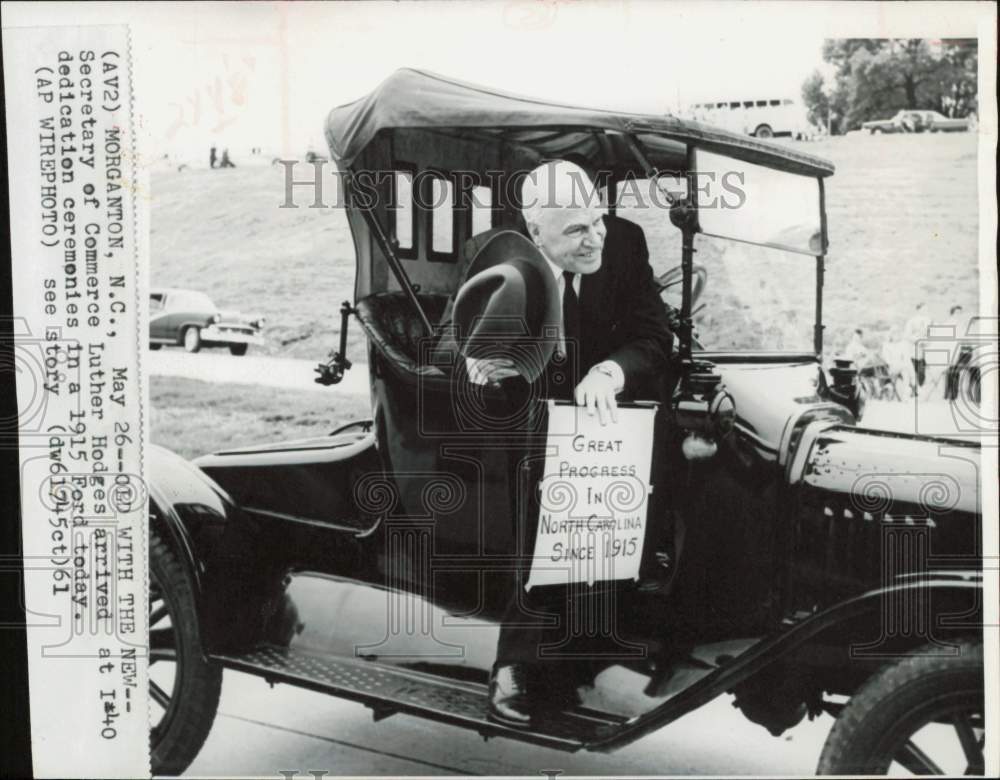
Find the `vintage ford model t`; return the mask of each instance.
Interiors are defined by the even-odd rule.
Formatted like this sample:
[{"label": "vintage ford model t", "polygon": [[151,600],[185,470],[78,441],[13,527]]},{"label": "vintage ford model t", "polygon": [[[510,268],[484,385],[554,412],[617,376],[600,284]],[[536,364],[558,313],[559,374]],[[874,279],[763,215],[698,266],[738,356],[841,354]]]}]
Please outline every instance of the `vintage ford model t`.
[{"label": "vintage ford model t", "polygon": [[[853,367],[823,359],[822,297],[827,234],[824,193],[833,165],[795,150],[674,118],[577,108],[509,95],[405,69],[359,101],[332,110],[326,129],[332,159],[341,173],[357,264],[354,298],[340,313],[366,333],[373,416],[321,437],[217,452],[190,463],[158,447],[150,463],[151,588],[150,645],[152,697],[159,711],[150,737],[154,771],[178,774],[194,759],[212,727],[225,668],[365,703],[377,719],[402,713],[568,751],[617,749],[728,692],[745,715],[776,734],[824,711],[837,718],[818,763],[818,773],[885,773],[899,767],[920,774],[984,771],[983,615],[978,443],[868,429]],[[518,228],[517,175],[546,159],[581,159],[595,172],[612,211],[643,224],[654,266],[667,271],[660,277],[676,337],[666,424],[654,443],[667,462],[671,538],[659,560],[670,586],[647,591],[627,582],[599,583],[627,605],[614,629],[623,651],[596,665],[576,704],[551,710],[525,730],[487,719],[487,682],[496,649],[497,623],[512,584],[510,505],[494,490],[486,445],[458,442],[443,458],[432,411],[456,396],[453,367],[429,358],[443,311],[463,280],[466,239],[492,227]],[[333,384],[350,367],[343,350],[320,368],[321,380]],[[950,741],[959,766],[942,764],[934,748]],[[635,208],[647,194],[656,204]]]}]

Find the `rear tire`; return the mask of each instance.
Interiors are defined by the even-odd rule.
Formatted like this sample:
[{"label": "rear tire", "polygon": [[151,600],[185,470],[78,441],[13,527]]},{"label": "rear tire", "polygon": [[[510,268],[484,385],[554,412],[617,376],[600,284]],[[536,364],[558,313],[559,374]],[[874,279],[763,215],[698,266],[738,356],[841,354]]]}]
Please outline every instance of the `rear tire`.
[{"label": "rear tire", "polygon": [[[874,674],[853,696],[838,716],[825,743],[817,768],[817,775],[887,775],[894,762],[916,774],[984,774],[984,688],[982,643],[959,644],[957,656],[928,655],[933,652],[944,653],[946,648],[928,646]],[[954,730],[950,737],[954,747],[961,746],[966,766],[941,768],[932,755],[946,745],[941,734],[930,734],[924,741],[912,739],[925,729]]]},{"label": "rear tire", "polygon": [[229,349],[230,353],[235,356],[242,356],[246,354],[248,350],[248,344],[242,343],[244,344],[230,344]]},{"label": "rear tire", "polygon": [[197,353],[201,348],[201,344],[200,329],[195,326],[190,326],[183,332],[183,344],[186,351],[190,353]]},{"label": "rear tire", "polygon": [[[191,578],[185,568],[166,544],[151,530],[150,539],[150,682],[151,710],[150,753],[153,775],[176,775],[184,771],[199,753],[213,725],[221,690],[222,668],[204,658]],[[166,683],[158,663],[168,668],[171,663],[175,666],[172,683]],[[154,678],[154,670],[164,684],[163,688]],[[154,722],[157,712],[163,712],[158,722]]]},{"label": "rear tire", "polygon": [[151,344],[149,345],[149,349],[153,351],[159,350],[163,345],[159,343],[154,343],[156,344]]}]

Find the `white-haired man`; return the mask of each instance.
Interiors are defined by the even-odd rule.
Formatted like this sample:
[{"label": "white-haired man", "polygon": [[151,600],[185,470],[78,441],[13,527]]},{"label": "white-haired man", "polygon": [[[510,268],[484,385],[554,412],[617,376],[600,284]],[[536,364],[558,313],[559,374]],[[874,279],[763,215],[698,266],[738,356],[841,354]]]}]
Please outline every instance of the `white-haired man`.
[{"label": "white-haired man", "polygon": [[[632,398],[661,398],[666,383],[672,340],[664,306],[657,292],[642,229],[633,223],[606,214],[589,173],[577,164],[563,160],[542,164],[528,174],[521,188],[522,212],[528,236],[540,250],[555,277],[562,302],[561,344],[542,378],[546,396],[574,400],[605,422],[616,419],[617,397],[623,393]],[[524,605],[561,614],[566,608],[565,594],[534,595],[541,587],[518,599],[515,591],[503,617],[490,690],[490,718],[519,728],[529,725],[542,697],[531,693],[543,684],[551,704],[553,679],[571,680],[564,665],[557,675],[545,674],[541,648],[557,646],[566,639],[567,620],[558,621],[559,625],[525,625]],[[511,361],[502,359],[467,360],[468,375],[473,382],[504,381],[518,375]],[[467,254],[474,257],[478,242],[487,242],[490,234],[471,238]],[[534,528],[516,529],[530,550]],[[528,526],[538,512],[527,512]],[[575,685],[570,683],[568,693],[575,693]]]}]

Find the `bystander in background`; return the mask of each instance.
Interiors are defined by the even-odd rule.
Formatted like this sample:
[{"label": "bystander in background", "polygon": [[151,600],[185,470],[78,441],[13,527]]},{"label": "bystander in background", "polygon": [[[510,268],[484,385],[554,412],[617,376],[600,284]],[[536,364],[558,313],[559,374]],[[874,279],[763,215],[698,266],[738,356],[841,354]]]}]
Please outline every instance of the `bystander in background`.
[{"label": "bystander in background", "polygon": [[903,338],[908,348],[913,367],[913,375],[915,382],[912,395],[916,396],[925,382],[926,376],[926,360],[924,354],[924,343],[928,335],[930,321],[926,311],[924,302],[918,302],[915,307],[913,313],[904,326]]}]

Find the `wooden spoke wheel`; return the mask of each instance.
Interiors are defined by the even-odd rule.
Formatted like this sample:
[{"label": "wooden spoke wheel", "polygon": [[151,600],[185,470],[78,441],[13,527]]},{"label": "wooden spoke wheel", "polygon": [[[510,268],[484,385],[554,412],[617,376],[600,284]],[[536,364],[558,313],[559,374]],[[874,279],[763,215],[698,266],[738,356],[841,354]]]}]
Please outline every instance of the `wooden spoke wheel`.
[{"label": "wooden spoke wheel", "polygon": [[173,552],[155,533],[151,531],[149,608],[150,664],[149,670],[150,706],[150,751],[153,774],[178,774],[184,771],[201,749],[214,721],[221,687],[222,668],[206,660],[202,650],[193,587],[189,573]]},{"label": "wooden spoke wheel", "polygon": [[981,644],[965,643],[958,646],[957,654],[943,646],[931,646],[885,667],[860,687],[838,716],[824,747],[817,770],[817,774],[862,775],[908,774],[919,775],[984,775],[984,700],[983,649]]}]

